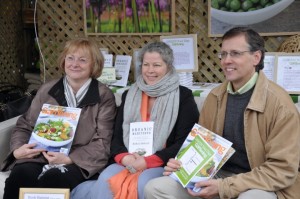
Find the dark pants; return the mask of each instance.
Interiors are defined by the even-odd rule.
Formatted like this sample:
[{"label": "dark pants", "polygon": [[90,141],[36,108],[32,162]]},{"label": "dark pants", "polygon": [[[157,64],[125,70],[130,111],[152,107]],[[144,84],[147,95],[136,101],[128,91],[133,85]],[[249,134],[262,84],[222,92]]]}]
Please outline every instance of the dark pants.
[{"label": "dark pants", "polygon": [[23,163],[15,166],[12,170],[10,176],[6,179],[5,183],[4,194],[3,199],[19,199],[19,188],[62,188],[69,188],[70,191],[82,182],[86,180],[83,176],[79,168],[74,164],[63,166],[68,170],[63,173],[58,168],[53,168],[49,170],[39,179],[38,178],[42,171],[42,169],[45,164],[35,163]]}]

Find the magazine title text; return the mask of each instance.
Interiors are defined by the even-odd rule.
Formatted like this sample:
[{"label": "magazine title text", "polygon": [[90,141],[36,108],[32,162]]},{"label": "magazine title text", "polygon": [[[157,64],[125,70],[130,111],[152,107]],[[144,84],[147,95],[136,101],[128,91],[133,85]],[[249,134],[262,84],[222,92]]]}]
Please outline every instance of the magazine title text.
[{"label": "magazine title text", "polygon": [[55,115],[59,116],[68,117],[74,120],[76,119],[77,115],[76,113],[67,112],[62,108],[64,107],[60,108],[56,108],[56,109],[47,108],[46,107],[44,108],[40,111],[44,114]]}]

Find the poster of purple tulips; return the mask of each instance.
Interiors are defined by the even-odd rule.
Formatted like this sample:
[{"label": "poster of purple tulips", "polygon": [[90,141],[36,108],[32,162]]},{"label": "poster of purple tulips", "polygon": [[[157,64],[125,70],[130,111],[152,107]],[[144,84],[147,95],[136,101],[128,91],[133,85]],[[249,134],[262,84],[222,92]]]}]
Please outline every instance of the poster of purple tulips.
[{"label": "poster of purple tulips", "polygon": [[163,35],[172,34],[175,26],[175,10],[174,0],[83,0],[85,23],[85,31],[86,35],[111,34],[140,34]]}]

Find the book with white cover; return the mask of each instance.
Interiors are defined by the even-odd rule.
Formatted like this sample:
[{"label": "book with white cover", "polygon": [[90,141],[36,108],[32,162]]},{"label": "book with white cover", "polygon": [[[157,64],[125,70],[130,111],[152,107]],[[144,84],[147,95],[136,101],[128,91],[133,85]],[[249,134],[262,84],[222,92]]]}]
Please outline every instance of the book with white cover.
[{"label": "book with white cover", "polygon": [[151,122],[136,122],[130,123],[129,145],[129,147],[128,151],[131,153],[138,153],[139,155],[148,156],[153,154],[153,134],[154,122],[149,121]]},{"label": "book with white cover", "polygon": [[103,54],[104,58],[104,67],[113,67],[113,55],[111,54]]},{"label": "book with white cover", "polygon": [[132,56],[124,55],[117,55],[116,58],[115,62],[116,78],[116,82],[110,85],[116,86],[120,86],[123,87],[127,86],[128,78],[131,64]]}]

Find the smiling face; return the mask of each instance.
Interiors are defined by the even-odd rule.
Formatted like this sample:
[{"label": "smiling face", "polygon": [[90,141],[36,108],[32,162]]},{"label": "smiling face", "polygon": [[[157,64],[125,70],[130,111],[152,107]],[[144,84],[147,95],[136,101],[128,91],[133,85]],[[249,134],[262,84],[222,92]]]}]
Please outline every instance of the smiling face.
[{"label": "smiling face", "polygon": [[223,39],[221,52],[243,52],[238,55],[233,57],[229,54],[221,59],[221,63],[222,69],[227,80],[231,82],[234,90],[236,91],[248,82],[255,72],[255,67],[259,62],[261,58],[261,52],[259,51],[253,52],[249,52],[249,45],[246,40],[244,35],[243,34],[224,40]]},{"label": "smiling face", "polygon": [[66,75],[67,75],[69,80],[72,81],[79,83],[83,83],[87,81],[90,77],[92,72],[92,66],[93,68],[92,62],[93,64],[92,59],[88,52],[86,51],[81,50],[77,50],[77,51],[67,53],[66,57],[65,58],[65,67],[64,67]]},{"label": "smiling face", "polygon": [[143,59],[142,68],[142,76],[147,85],[153,85],[160,81],[167,73],[168,71],[168,67],[164,61],[163,60],[160,54],[156,52],[146,52],[144,55]]}]

